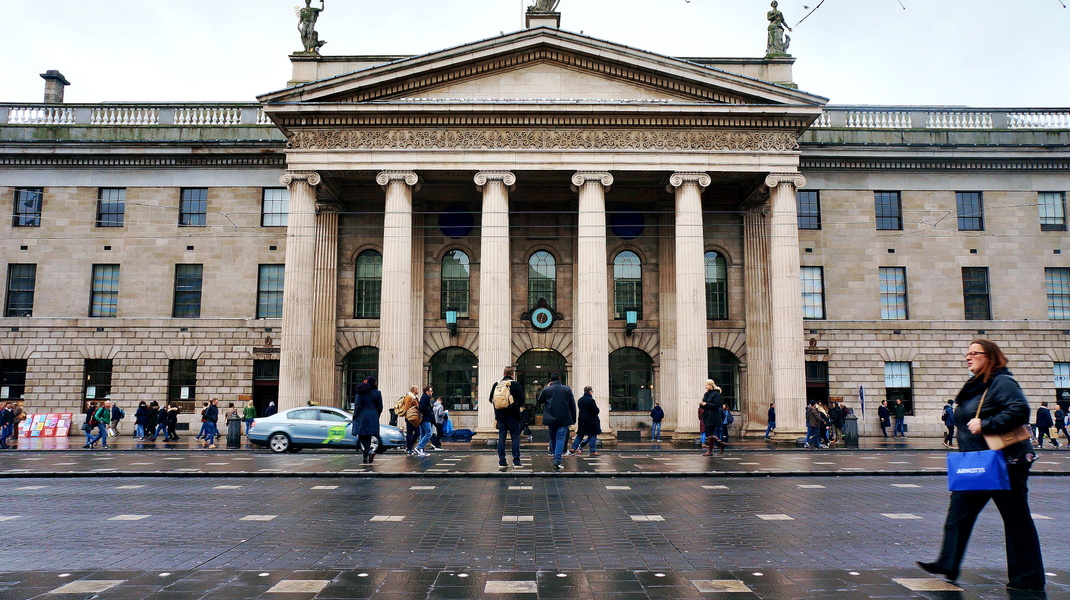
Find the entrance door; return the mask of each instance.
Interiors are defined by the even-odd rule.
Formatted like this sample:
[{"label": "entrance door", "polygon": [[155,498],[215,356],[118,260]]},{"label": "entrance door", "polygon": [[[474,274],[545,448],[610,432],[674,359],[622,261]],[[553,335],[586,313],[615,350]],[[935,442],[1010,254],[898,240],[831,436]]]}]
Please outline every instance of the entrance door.
[{"label": "entrance door", "polygon": [[828,363],[824,362],[811,361],[805,363],[806,389],[806,396],[808,402],[812,400],[821,403],[828,404],[829,400],[829,386]]},{"label": "entrance door", "polygon": [[253,369],[253,399],[256,415],[263,415],[270,403],[274,402],[278,408],[280,360],[254,360]]},{"label": "entrance door", "polygon": [[522,354],[517,361],[516,374],[516,379],[523,386],[526,402],[529,408],[534,410],[534,414],[541,415],[542,407],[535,402],[539,394],[549,381],[550,374],[556,372],[561,376],[562,383],[567,385],[566,361],[560,353],[551,349],[532,349]]}]

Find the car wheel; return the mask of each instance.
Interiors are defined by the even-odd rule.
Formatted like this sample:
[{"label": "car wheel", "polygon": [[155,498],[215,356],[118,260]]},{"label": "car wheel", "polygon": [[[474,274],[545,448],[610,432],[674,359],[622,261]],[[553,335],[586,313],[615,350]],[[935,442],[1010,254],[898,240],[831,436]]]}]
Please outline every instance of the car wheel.
[{"label": "car wheel", "polygon": [[382,446],[380,438],[377,436],[372,436],[370,443],[370,453],[378,454],[386,451],[386,448]]},{"label": "car wheel", "polygon": [[268,440],[268,447],[275,453],[283,453],[289,451],[292,445],[292,442],[287,434],[280,432],[271,435]]}]

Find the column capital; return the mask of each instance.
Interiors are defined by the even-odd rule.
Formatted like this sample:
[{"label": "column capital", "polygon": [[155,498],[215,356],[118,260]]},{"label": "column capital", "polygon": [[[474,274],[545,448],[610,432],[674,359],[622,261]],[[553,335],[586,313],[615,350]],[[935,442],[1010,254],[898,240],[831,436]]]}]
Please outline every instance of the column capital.
[{"label": "column capital", "polygon": [[391,182],[400,181],[418,190],[419,177],[414,171],[382,171],[376,175],[376,183],[385,189]]},{"label": "column capital", "polygon": [[474,180],[478,191],[482,192],[484,187],[488,182],[495,181],[500,181],[511,191],[515,190],[516,177],[512,172],[504,171],[480,171],[475,175]]},{"label": "column capital", "polygon": [[795,173],[770,173],[765,179],[765,185],[771,189],[783,184],[792,184],[797,189],[802,187],[806,184],[806,180],[801,174]]},{"label": "column capital", "polygon": [[315,206],[316,214],[333,213],[340,213],[344,211],[344,205],[342,202],[317,200]]},{"label": "column capital", "polygon": [[607,189],[613,184],[614,180],[613,176],[607,172],[577,172],[572,177],[573,191],[578,191],[579,187],[587,183],[595,182],[600,184]]},{"label": "column capital", "polygon": [[280,182],[284,185],[288,186],[295,181],[306,181],[309,185],[314,187],[320,185],[322,181],[322,177],[318,172],[310,171],[286,171],[280,178]]},{"label": "column capital", "polygon": [[670,193],[674,193],[675,189],[683,186],[687,184],[695,184],[704,190],[707,187],[712,183],[712,179],[708,174],[699,172],[679,172],[671,174],[666,190]]}]

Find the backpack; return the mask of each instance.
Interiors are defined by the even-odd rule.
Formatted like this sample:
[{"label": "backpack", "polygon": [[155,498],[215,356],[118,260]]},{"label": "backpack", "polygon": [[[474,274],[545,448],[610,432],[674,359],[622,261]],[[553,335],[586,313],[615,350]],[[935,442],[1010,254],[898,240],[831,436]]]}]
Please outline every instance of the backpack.
[{"label": "backpack", "polygon": [[123,409],[119,408],[118,410],[119,414],[119,419],[121,419],[125,418],[125,412]]},{"label": "backpack", "polygon": [[726,411],[726,417],[724,423],[728,425],[730,425],[734,423],[734,417],[730,411]]},{"label": "backpack", "polygon": [[396,402],[393,409],[395,414],[399,416],[403,414],[405,406],[407,402],[408,394],[401,396]]},{"label": "backpack", "polygon": [[513,405],[514,401],[511,392],[511,381],[503,378],[497,385],[494,391],[492,399],[495,410],[503,410]]}]

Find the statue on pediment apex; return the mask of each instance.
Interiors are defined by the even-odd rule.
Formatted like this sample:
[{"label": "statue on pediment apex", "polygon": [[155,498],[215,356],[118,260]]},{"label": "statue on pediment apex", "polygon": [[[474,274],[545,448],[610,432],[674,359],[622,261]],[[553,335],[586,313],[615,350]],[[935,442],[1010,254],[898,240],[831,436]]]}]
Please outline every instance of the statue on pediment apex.
[{"label": "statue on pediment apex", "polygon": [[551,13],[555,12],[561,0],[535,0],[535,3],[527,8],[527,13]]},{"label": "statue on pediment apex", "polygon": [[318,49],[327,43],[319,39],[319,35],[315,28],[319,15],[325,8],[325,0],[321,0],[321,8],[316,8],[311,6],[312,0],[305,0],[305,8],[294,8],[299,18],[298,28],[305,53],[318,54]]},{"label": "statue on pediment apex", "polygon": [[779,3],[774,0],[771,4],[772,9],[767,14],[768,21],[767,56],[788,56],[787,50],[790,43],[790,36],[785,36],[785,30],[792,31],[786,22],[783,13],[777,9]]}]

